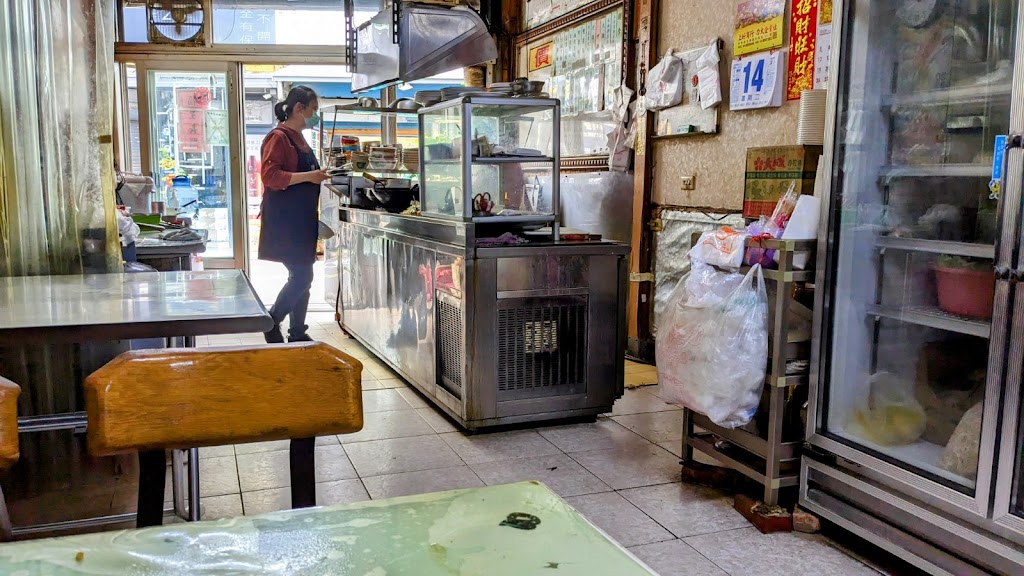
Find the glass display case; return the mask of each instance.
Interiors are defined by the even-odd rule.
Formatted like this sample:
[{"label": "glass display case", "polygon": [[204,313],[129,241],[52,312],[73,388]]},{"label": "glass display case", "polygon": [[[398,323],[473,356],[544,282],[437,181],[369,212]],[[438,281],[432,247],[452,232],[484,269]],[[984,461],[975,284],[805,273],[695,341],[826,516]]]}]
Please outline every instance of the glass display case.
[{"label": "glass display case", "polygon": [[[1024,510],[1010,498],[1021,476],[1015,461],[1023,448],[1008,423],[1020,420],[1020,331],[1024,325],[1024,304],[1019,287],[1021,195],[1022,74],[1018,25],[1024,17],[1019,0],[983,0],[967,2],[874,2],[855,0],[835,4],[842,45],[830,88],[834,109],[829,192],[823,199],[829,234],[820,241],[818,323],[822,328],[814,367],[818,377],[812,397],[809,443],[832,463],[808,462],[811,493],[829,482],[820,479],[839,470],[851,477],[868,470],[885,494],[851,498],[852,481],[837,481],[822,490],[947,549],[964,550],[961,533],[949,537],[944,524],[986,523],[1024,543]],[[1021,573],[1024,557],[1020,552],[1013,570],[989,567],[995,573]],[[947,558],[944,573],[969,573]],[[888,516],[887,509],[899,509],[902,520]],[[931,516],[933,507],[942,507],[944,516]],[[992,562],[983,555],[971,562]]]},{"label": "glass display case", "polygon": [[466,96],[420,110],[420,118],[422,214],[474,222],[557,222],[559,202],[559,139],[560,105],[558,100],[545,98],[504,98],[492,96]]}]

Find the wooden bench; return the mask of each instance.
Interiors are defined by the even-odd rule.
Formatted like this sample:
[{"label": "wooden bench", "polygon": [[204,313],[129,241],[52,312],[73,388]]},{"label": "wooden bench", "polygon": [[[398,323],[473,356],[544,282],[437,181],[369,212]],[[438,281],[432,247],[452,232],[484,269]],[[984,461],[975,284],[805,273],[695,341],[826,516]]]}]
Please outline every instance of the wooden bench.
[{"label": "wooden bench", "polygon": [[[17,411],[17,404],[21,390],[19,386],[10,381],[0,377],[0,470],[6,470],[13,466],[19,459],[19,445]],[[9,541],[13,539],[11,523],[2,489],[0,487],[0,540]]]},{"label": "wooden bench", "polygon": [[85,379],[88,451],[97,457],[138,451],[140,466],[137,525],[141,527],[162,524],[166,459],[165,450],[289,439],[292,506],[296,508],[315,506],[314,437],[357,432],[363,427],[360,362],[325,343],[314,342],[284,345],[191,349],[164,349],[132,351],[122,354]]}]

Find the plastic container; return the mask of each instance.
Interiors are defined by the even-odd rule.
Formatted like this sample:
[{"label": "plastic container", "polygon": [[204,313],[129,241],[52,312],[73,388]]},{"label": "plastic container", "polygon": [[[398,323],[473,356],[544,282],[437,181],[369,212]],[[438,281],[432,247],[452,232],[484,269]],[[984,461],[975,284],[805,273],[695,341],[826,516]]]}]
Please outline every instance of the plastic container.
[{"label": "plastic container", "polygon": [[995,277],[991,270],[959,267],[954,268],[935,266],[935,271],[939,309],[948,313],[980,319],[990,319],[992,315]]}]

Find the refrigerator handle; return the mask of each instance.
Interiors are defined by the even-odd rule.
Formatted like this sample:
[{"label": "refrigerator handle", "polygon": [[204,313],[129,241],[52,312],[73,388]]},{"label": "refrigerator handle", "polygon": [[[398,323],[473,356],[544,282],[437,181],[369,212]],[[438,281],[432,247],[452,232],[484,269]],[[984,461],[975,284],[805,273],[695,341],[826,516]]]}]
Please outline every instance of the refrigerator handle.
[{"label": "refrigerator handle", "polygon": [[[990,193],[989,198],[997,202],[996,222],[1003,222],[1005,205],[1002,199],[1002,192],[1005,184],[1009,150],[1022,147],[1022,136],[1018,134],[997,135],[994,142],[992,171],[989,186]],[[994,257],[995,274],[997,279],[1009,279],[1009,268],[1005,266],[1000,266],[1002,237],[1001,232],[997,232],[994,241]]]}]

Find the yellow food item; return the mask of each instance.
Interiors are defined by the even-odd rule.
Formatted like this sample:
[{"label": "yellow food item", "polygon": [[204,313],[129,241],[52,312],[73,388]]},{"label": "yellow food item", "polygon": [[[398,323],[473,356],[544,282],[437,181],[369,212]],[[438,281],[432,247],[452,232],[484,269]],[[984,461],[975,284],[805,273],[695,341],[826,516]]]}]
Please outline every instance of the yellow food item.
[{"label": "yellow food item", "polygon": [[855,412],[851,428],[854,433],[864,439],[879,445],[890,446],[910,444],[918,440],[925,430],[927,420],[923,409],[918,405],[910,405],[890,404],[875,407],[868,410]]}]

